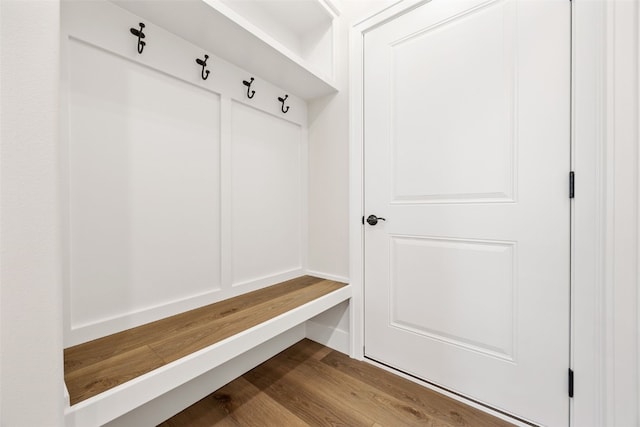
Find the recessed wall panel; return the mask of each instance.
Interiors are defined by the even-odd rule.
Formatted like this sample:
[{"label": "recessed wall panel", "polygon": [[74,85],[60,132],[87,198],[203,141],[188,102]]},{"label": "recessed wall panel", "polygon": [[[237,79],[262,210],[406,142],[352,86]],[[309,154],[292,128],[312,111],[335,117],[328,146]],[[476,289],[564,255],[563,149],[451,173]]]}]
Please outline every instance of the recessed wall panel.
[{"label": "recessed wall panel", "polygon": [[516,290],[514,277],[515,265],[515,244],[510,242],[489,242],[453,239],[406,237],[394,236],[391,240],[391,325],[432,339],[442,341],[468,349],[508,359],[514,359],[514,342],[515,308],[513,303]]},{"label": "recessed wall panel", "polygon": [[466,12],[462,15],[427,28],[392,44],[390,52],[392,79],[391,92],[392,108],[391,160],[393,173],[391,201],[397,203],[495,202],[513,201],[515,197],[515,167],[514,163],[516,110],[514,101],[516,96],[515,54],[513,33],[515,14],[503,1],[490,6]]},{"label": "recessed wall panel", "polygon": [[68,43],[69,105],[69,138],[68,143],[70,256],[69,261],[71,326],[79,327],[214,291],[220,287],[220,179],[219,174],[220,128],[220,99],[218,95],[71,38]]},{"label": "recessed wall panel", "polygon": [[232,223],[232,284],[236,286],[301,268],[302,204],[301,169],[301,127],[280,118],[236,102],[232,102],[231,134],[232,166],[231,207]]}]

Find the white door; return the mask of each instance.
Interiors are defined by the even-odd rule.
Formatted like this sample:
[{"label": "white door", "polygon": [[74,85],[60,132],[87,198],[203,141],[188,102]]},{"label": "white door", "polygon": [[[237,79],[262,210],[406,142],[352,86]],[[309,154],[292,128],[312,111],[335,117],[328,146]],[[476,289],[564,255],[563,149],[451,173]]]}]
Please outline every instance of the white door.
[{"label": "white door", "polygon": [[386,218],[375,225],[365,224],[365,356],[496,408],[544,426],[568,425],[570,206],[568,183],[570,161],[570,0],[433,0],[365,34],[365,213]]}]

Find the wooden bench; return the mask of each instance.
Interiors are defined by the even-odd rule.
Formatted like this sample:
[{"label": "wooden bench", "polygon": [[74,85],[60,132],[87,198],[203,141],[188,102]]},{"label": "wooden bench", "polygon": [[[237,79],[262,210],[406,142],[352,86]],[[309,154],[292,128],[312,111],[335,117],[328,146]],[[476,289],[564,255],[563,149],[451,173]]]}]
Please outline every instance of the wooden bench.
[{"label": "wooden bench", "polygon": [[308,276],[304,276],[259,290],[65,349],[64,355],[65,377],[69,400],[65,415],[67,426],[102,425],[217,367],[350,298],[350,287],[343,283]]}]

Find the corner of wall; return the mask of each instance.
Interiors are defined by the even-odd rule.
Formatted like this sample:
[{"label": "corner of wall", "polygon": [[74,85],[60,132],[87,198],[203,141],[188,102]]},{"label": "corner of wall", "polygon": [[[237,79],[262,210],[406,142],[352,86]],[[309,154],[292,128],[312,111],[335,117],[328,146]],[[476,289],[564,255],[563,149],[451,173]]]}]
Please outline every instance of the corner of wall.
[{"label": "corner of wall", "polygon": [[0,110],[0,156],[2,160],[0,167],[0,227],[2,232],[0,238],[1,321],[0,344],[2,348],[0,394],[1,425],[22,426],[58,426],[63,424],[64,401],[63,380],[62,305],[57,178],[58,118],[60,1],[29,2],[13,1],[0,1]]}]

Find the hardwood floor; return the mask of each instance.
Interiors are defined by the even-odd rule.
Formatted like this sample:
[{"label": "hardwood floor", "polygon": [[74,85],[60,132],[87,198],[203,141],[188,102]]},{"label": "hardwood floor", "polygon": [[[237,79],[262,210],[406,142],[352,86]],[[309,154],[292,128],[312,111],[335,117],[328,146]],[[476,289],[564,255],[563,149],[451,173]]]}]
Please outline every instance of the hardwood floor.
[{"label": "hardwood floor", "polygon": [[372,427],[389,426],[490,427],[512,426],[512,424],[484,413],[364,362],[355,361],[347,356],[309,340],[303,340],[166,421],[159,426],[166,427],[252,426],[256,427],[279,426],[367,426]]},{"label": "hardwood floor", "polygon": [[71,406],[75,404],[206,347],[293,309],[343,287],[346,284],[307,276],[303,276],[286,282],[183,313],[76,346],[64,350],[65,381],[70,395]]}]

